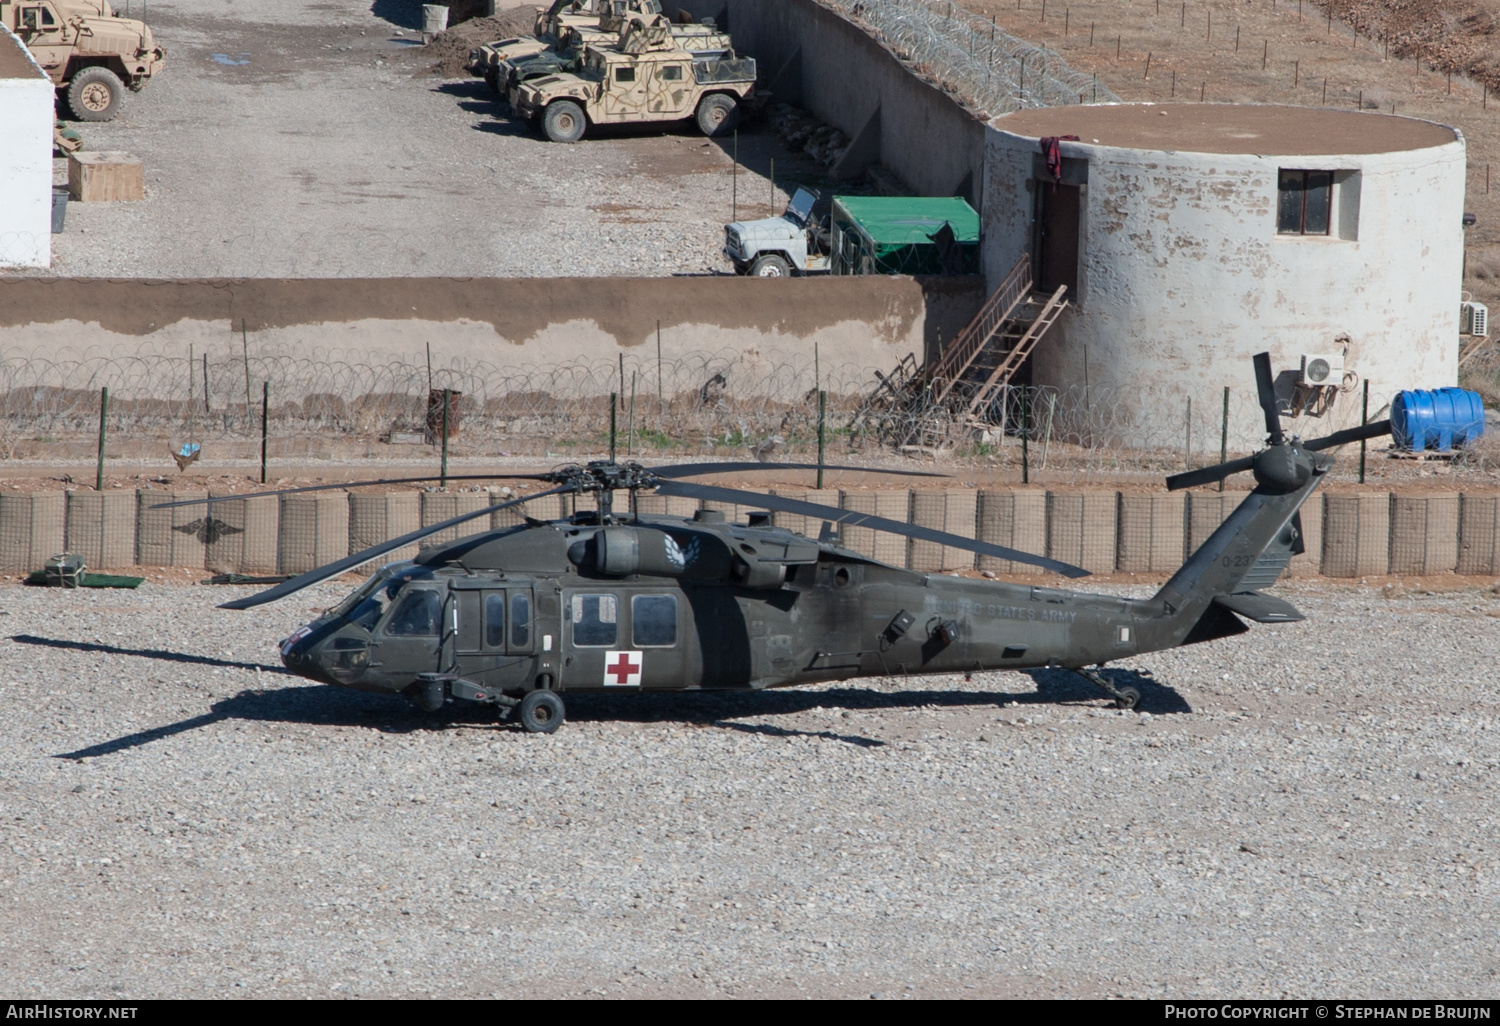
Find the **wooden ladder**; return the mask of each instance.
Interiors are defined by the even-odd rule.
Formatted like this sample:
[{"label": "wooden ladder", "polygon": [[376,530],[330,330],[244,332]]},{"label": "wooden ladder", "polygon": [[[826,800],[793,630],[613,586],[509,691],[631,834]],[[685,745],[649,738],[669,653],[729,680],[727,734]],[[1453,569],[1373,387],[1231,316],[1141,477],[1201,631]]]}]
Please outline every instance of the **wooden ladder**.
[{"label": "wooden ladder", "polygon": [[924,369],[924,378],[932,387],[932,398],[934,405],[943,403],[952,391],[963,379],[975,361],[1007,324],[1030,293],[1033,285],[1029,255],[1023,255],[975,316],[943,351],[934,366]]},{"label": "wooden ladder", "polygon": [[1047,299],[1040,312],[998,362],[982,384],[970,398],[965,413],[971,416],[978,410],[988,405],[999,389],[1009,384],[1010,379],[1067,306],[1066,285],[1059,285],[1053,294]]}]

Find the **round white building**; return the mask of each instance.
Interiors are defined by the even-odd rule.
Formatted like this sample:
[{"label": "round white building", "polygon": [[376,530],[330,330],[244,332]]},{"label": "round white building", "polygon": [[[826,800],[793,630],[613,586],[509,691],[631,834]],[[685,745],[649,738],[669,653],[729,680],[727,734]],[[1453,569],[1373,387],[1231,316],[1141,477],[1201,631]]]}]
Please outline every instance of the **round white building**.
[{"label": "round white building", "polygon": [[[989,134],[984,190],[983,263],[991,282],[1000,281],[1020,259],[1030,259],[1035,290],[1050,294],[1063,285],[1072,304],[1034,350],[1030,383],[1070,388],[1089,382],[1094,401],[1116,405],[1115,425],[1138,425],[1148,445],[1151,424],[1180,424],[1186,400],[1211,418],[1216,449],[1218,413],[1225,385],[1240,399],[1230,425],[1230,446],[1243,449],[1263,442],[1264,428],[1244,413],[1255,394],[1251,355],[1270,351],[1289,431],[1311,438],[1359,422],[1363,383],[1368,378],[1372,419],[1398,390],[1456,385],[1463,253],[1465,142],[1456,129],[1416,119],[1371,113],[1276,106],[1192,104],[1123,104],[1027,110],[996,119]],[[1305,358],[1324,359],[1327,374],[1303,373]],[[1050,170],[1045,140],[1068,136],[1057,144]]]}]

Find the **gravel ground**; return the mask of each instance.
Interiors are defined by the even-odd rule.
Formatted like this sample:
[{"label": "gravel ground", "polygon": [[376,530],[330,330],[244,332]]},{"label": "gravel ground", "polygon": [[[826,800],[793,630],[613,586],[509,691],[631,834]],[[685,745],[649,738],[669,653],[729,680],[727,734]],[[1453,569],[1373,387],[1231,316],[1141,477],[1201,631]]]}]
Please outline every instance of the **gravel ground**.
[{"label": "gravel ground", "polygon": [[[821,176],[809,158],[785,151],[764,121],[741,131],[739,182],[731,183],[732,143],[710,142],[687,124],[605,129],[576,146],[559,146],[502,116],[481,79],[442,80],[429,73],[434,58],[419,45],[420,4],[403,0],[307,4],[285,0],[240,5],[218,0],[151,1],[149,22],[169,53],[164,70],[139,94],[127,93],[121,116],[106,124],[77,124],[87,150],[130,150],[145,161],[147,198],[135,203],[69,204],[66,231],[54,239],[51,275],[115,277],[641,276],[729,271],[719,251],[736,187],[742,216],[766,216],[771,193],[763,174],[774,156],[782,184]],[[57,160],[57,180],[66,182],[66,161]]]},{"label": "gravel ground", "polygon": [[1141,660],[1145,715],[1104,711],[1088,689],[1061,673],[891,680],[756,695],[572,699],[569,722],[554,737],[527,736],[471,708],[424,718],[401,703],[310,684],[280,673],[273,642],[344,589],[330,586],[248,614],[212,610],[226,591],[149,585],[134,593],[0,589],[0,912],[0,991],[26,997],[501,995],[1261,996],[1470,997],[1495,994],[1500,956],[1496,807],[1500,741],[1491,677],[1500,649],[1500,595],[1473,584],[1446,593],[1286,588],[1310,621]]}]

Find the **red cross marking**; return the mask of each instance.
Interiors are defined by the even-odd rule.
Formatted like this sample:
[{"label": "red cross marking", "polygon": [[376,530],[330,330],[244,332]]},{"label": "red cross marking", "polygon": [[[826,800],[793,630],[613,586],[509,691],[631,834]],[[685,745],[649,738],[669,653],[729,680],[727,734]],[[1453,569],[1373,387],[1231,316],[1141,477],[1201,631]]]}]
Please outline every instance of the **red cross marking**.
[{"label": "red cross marking", "polygon": [[629,678],[639,672],[641,668],[639,664],[631,663],[629,654],[621,653],[617,662],[606,667],[606,673],[616,676],[616,684],[621,685],[627,684]]}]

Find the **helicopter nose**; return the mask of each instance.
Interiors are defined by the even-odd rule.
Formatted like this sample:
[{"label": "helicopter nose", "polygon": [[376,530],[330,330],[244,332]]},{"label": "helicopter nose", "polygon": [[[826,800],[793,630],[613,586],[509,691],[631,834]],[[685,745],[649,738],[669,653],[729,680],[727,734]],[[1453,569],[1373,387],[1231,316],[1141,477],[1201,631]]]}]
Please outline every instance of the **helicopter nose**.
[{"label": "helicopter nose", "polygon": [[310,627],[304,626],[281,643],[280,650],[283,664],[289,668],[294,668],[303,660],[305,639],[312,633]]}]

